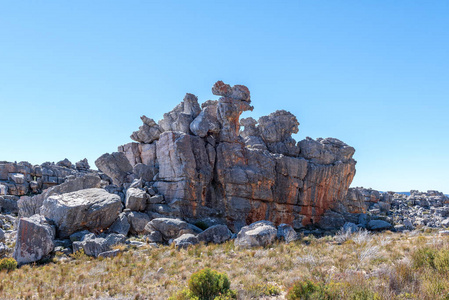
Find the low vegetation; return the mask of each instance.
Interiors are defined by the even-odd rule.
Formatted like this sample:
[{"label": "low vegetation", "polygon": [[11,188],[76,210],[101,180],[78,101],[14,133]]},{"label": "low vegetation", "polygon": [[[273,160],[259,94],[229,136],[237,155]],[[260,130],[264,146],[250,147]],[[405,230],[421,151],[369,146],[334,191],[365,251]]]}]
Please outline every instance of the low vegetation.
[{"label": "low vegetation", "polygon": [[[0,299],[93,299],[104,298],[133,299],[209,299],[393,299],[449,299],[449,237],[433,232],[415,232],[409,233],[395,233],[387,232],[376,234],[361,232],[343,237],[335,236],[314,237],[308,236],[289,244],[279,243],[265,248],[247,249],[236,249],[232,241],[219,245],[197,245],[186,249],[178,250],[171,246],[131,248],[121,247],[122,253],[113,258],[95,259],[80,253],[68,257],[59,253],[50,262],[40,265],[25,265],[17,269],[11,267],[0,271]],[[215,291],[205,296],[197,291]]]}]

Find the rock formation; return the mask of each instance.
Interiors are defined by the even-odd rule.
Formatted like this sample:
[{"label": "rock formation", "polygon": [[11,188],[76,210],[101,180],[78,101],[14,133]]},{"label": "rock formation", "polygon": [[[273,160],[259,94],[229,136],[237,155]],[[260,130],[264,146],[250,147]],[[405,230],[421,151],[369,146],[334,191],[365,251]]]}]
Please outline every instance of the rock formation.
[{"label": "rock formation", "polygon": [[[208,100],[200,106],[196,96],[187,93],[183,101],[157,123],[146,116],[142,116],[143,125],[130,137],[137,142],[118,147],[118,152],[103,155],[96,162],[97,167],[109,177],[116,186],[127,188],[133,179],[140,178],[150,188],[162,195],[165,203],[148,204],[146,208],[162,217],[178,217],[190,222],[213,219],[216,224],[225,223],[234,231],[258,220],[268,220],[276,224],[287,223],[298,229],[309,224],[317,224],[325,212],[344,199],[355,172],[354,149],[339,140],[332,138],[314,140],[309,138],[297,143],[291,135],[298,132],[299,123],[294,115],[284,110],[280,110],[256,120],[252,118],[239,119],[242,112],[252,110],[250,93],[247,87],[240,85],[231,86],[219,81],[211,88],[214,95],[220,96],[218,100]],[[143,199],[137,206],[142,211]]]}]

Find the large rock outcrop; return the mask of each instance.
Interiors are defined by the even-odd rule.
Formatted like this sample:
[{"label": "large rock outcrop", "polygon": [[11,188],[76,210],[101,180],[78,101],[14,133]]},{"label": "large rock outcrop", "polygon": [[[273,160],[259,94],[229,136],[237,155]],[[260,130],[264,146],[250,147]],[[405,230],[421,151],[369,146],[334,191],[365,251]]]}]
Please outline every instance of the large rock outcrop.
[{"label": "large rock outcrop", "polygon": [[333,210],[338,203],[344,200],[355,173],[354,149],[336,138],[316,139],[307,138],[297,143],[291,135],[298,132],[299,122],[293,114],[284,110],[280,110],[256,120],[250,117],[240,120],[242,112],[252,110],[250,93],[247,87],[240,85],[231,86],[219,81],[211,88],[214,95],[220,96],[218,100],[208,100],[200,106],[195,95],[187,94],[182,102],[157,123],[146,117],[142,117],[144,125],[130,137],[140,143],[131,143],[118,147],[120,154],[103,155],[95,164],[118,185],[128,182],[130,178],[140,178],[164,197],[164,203],[149,203],[146,207],[147,211],[154,212],[156,216],[176,217],[192,222],[213,218],[217,224],[226,223],[235,233],[248,224],[261,220],[268,220],[277,225],[285,223],[298,229],[309,224],[318,224],[323,215]]}]

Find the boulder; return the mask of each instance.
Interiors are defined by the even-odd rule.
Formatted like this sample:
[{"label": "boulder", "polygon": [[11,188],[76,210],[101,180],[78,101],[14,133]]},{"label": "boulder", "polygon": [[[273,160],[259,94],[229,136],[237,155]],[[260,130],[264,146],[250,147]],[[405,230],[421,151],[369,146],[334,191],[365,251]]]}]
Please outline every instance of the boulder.
[{"label": "boulder", "polygon": [[197,237],[199,242],[211,243],[218,244],[223,243],[230,239],[232,235],[232,233],[226,225],[214,225],[204,230],[203,232],[199,233]]},{"label": "boulder", "polygon": [[132,212],[127,213],[127,215],[128,221],[131,226],[129,231],[133,234],[140,234],[144,233],[145,229],[145,227],[150,221],[150,220],[149,216],[145,213],[132,211]]},{"label": "boulder", "polygon": [[163,115],[163,119],[159,121],[159,125],[162,131],[176,131],[186,133],[190,133],[190,124],[198,115],[202,111],[198,103],[198,99],[194,94],[187,93],[184,98],[182,102],[178,105],[170,112]]},{"label": "boulder", "polygon": [[81,160],[77,162],[76,162],[75,166],[78,171],[86,171],[90,169],[90,166],[88,162],[87,158],[85,158]]},{"label": "boulder", "polygon": [[235,243],[236,246],[244,248],[258,247],[262,246],[263,247],[273,243],[276,238],[277,234],[277,230],[274,226],[272,222],[266,221],[259,221],[250,225],[243,227],[238,234]]},{"label": "boulder", "polygon": [[147,201],[147,195],[145,191],[138,188],[129,188],[126,192],[126,194],[125,207],[131,210],[136,211],[144,211],[146,207]]},{"label": "boulder", "polygon": [[188,247],[199,243],[198,238],[193,234],[184,234],[179,237],[173,240],[173,242],[177,248],[186,248]]},{"label": "boulder", "polygon": [[131,226],[128,220],[126,213],[120,213],[120,215],[118,217],[111,226],[108,231],[110,233],[114,233],[121,234],[125,236],[127,236]]},{"label": "boulder", "polygon": [[355,224],[351,222],[346,222],[341,229],[344,233],[348,233],[351,234],[357,232],[359,229],[359,227]]},{"label": "boulder", "polygon": [[382,220],[370,220],[368,224],[368,229],[374,231],[378,231],[392,229],[393,227],[389,222]]},{"label": "boulder", "polygon": [[34,262],[39,260],[53,251],[54,247],[53,241],[55,237],[55,231],[54,227],[50,225],[46,218],[40,215],[34,215],[28,218],[21,218],[19,221],[15,248],[14,251],[13,256],[19,265]]},{"label": "boulder", "polygon": [[147,232],[158,231],[161,233],[163,238],[167,241],[171,239],[174,239],[184,234],[189,233],[195,235],[203,231],[201,229],[195,226],[184,221],[178,219],[164,218],[157,218],[152,220],[147,224],[145,229]]},{"label": "boulder", "polygon": [[161,133],[162,133],[162,129],[156,123],[153,119],[142,116],[141,119],[143,123],[143,125],[139,127],[139,130],[135,132],[130,136],[132,140],[142,143],[149,144],[156,140],[158,140]]},{"label": "boulder", "polygon": [[297,232],[295,231],[291,225],[285,224],[280,224],[277,229],[277,238],[286,242],[287,243],[289,243],[299,239]]},{"label": "boulder", "polygon": [[74,232],[85,229],[92,231],[102,231],[109,228],[118,216],[122,208],[121,200],[119,196],[108,192],[102,189],[95,188],[93,189],[87,189],[59,195],[53,195],[49,197],[44,201],[40,211],[41,214],[51,220],[56,224],[58,231],[58,236],[62,238],[70,236]]},{"label": "boulder", "polygon": [[121,152],[113,152],[112,154],[106,153],[99,157],[95,162],[95,164],[98,168],[101,171],[111,178],[114,185],[120,186],[126,182],[133,181],[128,179],[128,175],[130,175],[133,169],[131,165],[125,155]]},{"label": "boulder", "polygon": [[125,235],[110,233],[112,234],[96,236],[95,234],[91,233],[83,236],[82,241],[76,241],[72,243],[73,251],[74,253],[83,249],[85,254],[91,256],[98,257],[100,254],[111,250],[111,247],[117,244],[124,243],[126,239]]}]

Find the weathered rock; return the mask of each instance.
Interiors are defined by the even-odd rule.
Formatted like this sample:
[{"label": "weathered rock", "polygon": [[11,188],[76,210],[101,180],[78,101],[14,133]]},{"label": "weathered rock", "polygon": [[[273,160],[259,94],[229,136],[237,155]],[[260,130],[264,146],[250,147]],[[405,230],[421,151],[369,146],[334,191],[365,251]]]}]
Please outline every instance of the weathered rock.
[{"label": "weathered rock", "polygon": [[72,163],[66,158],[65,159],[58,162],[57,165],[63,167],[70,168],[72,167]]},{"label": "weathered rock", "polygon": [[86,234],[81,241],[75,241],[72,245],[74,253],[83,249],[85,254],[91,256],[98,257],[100,253],[103,253],[111,250],[111,247],[117,244],[124,243],[126,238],[124,235],[116,234],[113,233],[111,234],[99,236],[95,236],[95,234]]},{"label": "weathered rock", "polygon": [[59,195],[53,195],[44,200],[40,213],[44,216],[56,223],[58,231],[58,236],[62,238],[70,236],[74,232],[85,229],[93,231],[102,231],[110,226],[118,216],[122,208],[121,200],[119,196],[109,193],[102,189],[93,188],[95,189],[87,189]]},{"label": "weathered rock", "polygon": [[205,137],[209,134],[218,134],[220,130],[220,125],[218,121],[217,116],[218,101],[209,100],[202,105],[203,109],[198,116],[194,119],[190,125],[190,129],[192,132],[194,134],[201,137]]},{"label": "weathered rock", "polygon": [[116,256],[121,252],[120,249],[114,249],[116,250],[112,250],[104,252],[98,254],[98,257],[107,258],[115,257]]},{"label": "weathered rock", "polygon": [[[331,210],[341,215],[343,222],[334,226],[338,228],[343,225],[349,212],[340,210],[339,204],[344,198],[355,174],[355,161],[351,158],[355,150],[337,139],[307,139],[297,144],[291,135],[298,132],[299,123],[295,116],[287,111],[281,110],[260,118],[258,122],[252,118],[246,118],[239,121],[242,112],[252,110],[249,90],[243,86],[237,85],[233,87],[218,81],[212,88],[213,94],[221,96],[218,100],[205,101],[200,110],[196,96],[187,93],[184,101],[163,117],[158,123],[160,131],[158,138],[144,139],[134,139],[140,142],[123,145],[119,149],[133,168],[131,177],[141,178],[164,197],[165,202],[150,200],[146,208],[151,217],[166,216],[181,218],[192,223],[205,218],[214,218],[237,233],[245,225],[261,220],[269,220],[277,224],[286,223],[298,229],[311,224],[317,225],[325,212]],[[131,175],[126,170],[118,183],[122,183]],[[156,126],[154,121],[149,122],[148,126]],[[142,129],[139,134],[148,132]],[[100,169],[113,179],[109,173]],[[241,124],[245,128],[240,131]]]},{"label": "weathered rock", "polygon": [[161,133],[162,133],[162,129],[156,123],[153,119],[142,116],[141,118],[144,124],[143,125],[139,127],[139,131],[134,132],[131,136],[131,139],[141,143],[149,144],[156,140],[158,140]]},{"label": "weathered rock", "polygon": [[163,119],[159,121],[159,125],[163,131],[177,131],[185,133],[190,133],[190,124],[198,115],[202,111],[198,103],[198,99],[195,95],[187,93],[184,98],[183,102],[176,106],[171,112],[164,114]]},{"label": "weathered rock", "polygon": [[121,152],[115,152],[111,154],[108,153],[104,154],[98,158],[95,162],[95,164],[98,168],[100,170],[112,179],[114,184],[121,186],[123,183],[128,181],[127,178],[130,173],[131,173],[133,169],[125,155]]},{"label": "weathered rock", "polygon": [[198,241],[208,243],[214,243],[216,244],[223,243],[230,239],[232,235],[232,233],[226,225],[215,225],[206,229],[202,232],[198,234],[197,239],[198,237]]},{"label": "weathered rock", "polygon": [[17,214],[18,212],[18,196],[6,195],[2,196],[0,196],[0,210],[2,213],[6,213]]},{"label": "weathered rock", "polygon": [[45,190],[40,194],[33,196],[22,196],[17,203],[18,207],[18,213],[20,217],[28,217],[40,213],[40,209],[45,199],[52,195],[59,194],[67,193],[91,188],[99,188],[101,183],[100,176],[88,174],[83,176],[74,178],[69,178],[63,183],[59,185],[51,187]]},{"label": "weathered rock", "polygon": [[150,219],[148,215],[144,213],[138,212],[131,212],[127,214],[129,224],[131,225],[130,232],[133,234],[139,234],[144,233],[145,229],[145,227],[150,221]]},{"label": "weathered rock", "polygon": [[289,243],[298,239],[299,238],[297,233],[293,228],[293,227],[287,224],[280,224],[277,229],[277,237],[279,240],[283,240],[287,243]]},{"label": "weathered rock", "polygon": [[18,232],[13,256],[19,265],[34,262],[39,260],[50,253],[54,249],[54,245],[53,241],[55,237],[55,231],[54,227],[50,225],[44,217],[39,215],[35,215],[28,218],[20,218],[18,226]]},{"label": "weathered rock", "polygon": [[90,166],[88,162],[87,158],[85,158],[81,160],[77,162],[76,162],[75,166],[78,171],[86,171],[90,169]]},{"label": "weathered rock", "polygon": [[157,218],[152,220],[147,224],[145,229],[147,232],[158,231],[162,234],[163,238],[167,241],[171,239],[174,239],[184,234],[190,233],[195,235],[203,231],[195,226],[184,221],[178,219],[164,218]]},{"label": "weathered rock", "polygon": [[296,144],[296,141],[290,136],[294,133],[298,132],[299,123],[294,115],[284,110],[279,110],[269,115],[259,118],[258,123],[258,129],[260,136],[267,146],[270,151],[274,153],[278,153],[290,156],[297,156],[299,153],[299,149]]},{"label": "weathered rock", "polygon": [[128,220],[126,213],[120,213],[120,215],[118,217],[111,226],[107,232],[121,234],[125,236],[127,236],[131,226]]},{"label": "weathered rock", "polygon": [[342,230],[345,233],[349,233],[351,234],[356,232],[360,229],[359,228],[356,224],[349,222],[347,222],[343,225]]},{"label": "weathered rock", "polygon": [[378,231],[392,229],[393,226],[389,223],[385,221],[381,220],[371,220],[368,224],[368,229],[375,231]]},{"label": "weathered rock", "polygon": [[[162,234],[158,231],[149,231],[151,232],[146,232],[146,239],[148,243],[162,243],[163,241]],[[147,227],[146,228],[147,230]]]},{"label": "weathered rock", "polygon": [[186,248],[188,247],[199,243],[198,238],[193,234],[184,234],[179,237],[173,240],[174,243],[177,248]]},{"label": "weathered rock", "polygon": [[125,207],[132,210],[137,211],[144,211],[146,207],[147,201],[147,195],[145,191],[137,188],[129,188],[126,192],[126,196]]},{"label": "weathered rock", "polygon": [[0,228],[0,242],[3,242],[5,239],[5,235],[4,231]]},{"label": "weathered rock", "polygon": [[277,230],[270,221],[259,221],[247,226],[243,227],[238,234],[235,243],[236,246],[244,248],[266,246],[272,243],[276,238],[277,234]]}]

